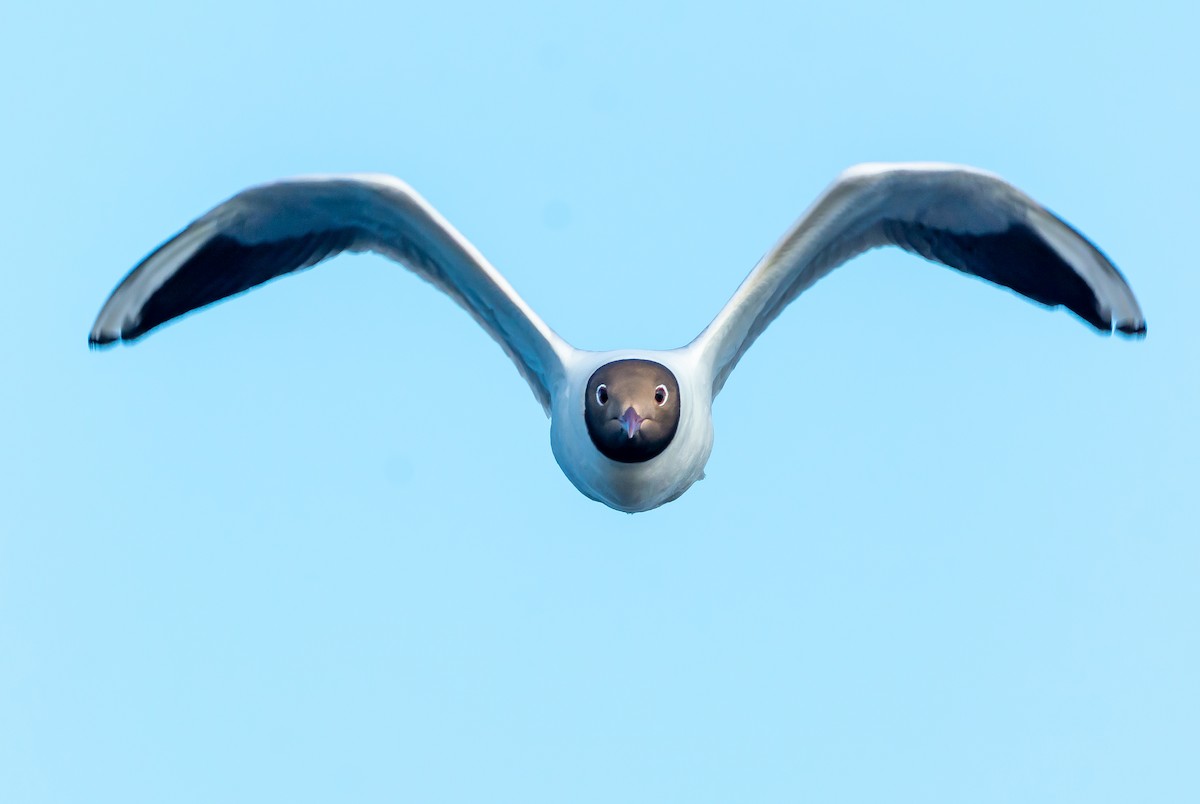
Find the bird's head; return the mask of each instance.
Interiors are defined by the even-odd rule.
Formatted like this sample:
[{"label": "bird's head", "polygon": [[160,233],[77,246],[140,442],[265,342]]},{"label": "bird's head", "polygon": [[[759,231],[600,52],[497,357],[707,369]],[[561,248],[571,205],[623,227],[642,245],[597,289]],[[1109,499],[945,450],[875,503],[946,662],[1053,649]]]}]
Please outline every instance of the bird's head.
[{"label": "bird's head", "polygon": [[637,359],[626,359],[605,364],[593,373],[585,390],[585,420],[589,436],[599,451],[610,459],[624,463],[644,462],[658,455],[666,449],[675,435],[680,420],[680,399],[678,382],[671,371],[659,363]]}]

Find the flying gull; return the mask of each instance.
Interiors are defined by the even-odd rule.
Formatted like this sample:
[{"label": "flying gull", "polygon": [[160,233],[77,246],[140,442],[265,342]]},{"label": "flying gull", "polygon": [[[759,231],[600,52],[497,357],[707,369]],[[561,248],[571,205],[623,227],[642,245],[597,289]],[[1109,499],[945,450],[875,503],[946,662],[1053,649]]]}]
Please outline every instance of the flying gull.
[{"label": "flying gull", "polygon": [[123,279],[102,308],[88,339],[93,347],[134,340],[177,317],[347,251],[373,251],[397,261],[441,290],[469,312],[510,357],[551,420],[551,448],[566,477],[585,495],[620,511],[640,513],[676,499],[701,477],[713,444],[711,405],[744,352],[791,301],[835,267],[872,248],[890,244],[1009,289],[1047,307],[1063,306],[1101,332],[1143,337],[1146,323],[1132,292],[1117,268],[1078,231],[1001,178],[973,167],[935,163],[860,164],[842,173],[755,267],[713,321],[689,345],[671,350],[586,351],[572,348],[540,319],[487,260],[423,199],[404,183],[388,175],[360,174],[294,178],[247,189],[211,210],[148,256]]}]

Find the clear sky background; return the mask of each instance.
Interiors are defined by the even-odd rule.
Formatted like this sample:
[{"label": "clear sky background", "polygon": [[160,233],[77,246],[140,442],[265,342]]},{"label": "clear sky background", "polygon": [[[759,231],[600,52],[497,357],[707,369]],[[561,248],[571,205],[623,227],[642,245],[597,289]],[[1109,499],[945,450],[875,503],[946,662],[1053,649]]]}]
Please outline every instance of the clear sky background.
[{"label": "clear sky background", "polygon": [[[4,4],[0,76],[3,239],[0,537],[0,802],[1192,802],[1200,800],[1200,445],[1196,267],[1198,26],[1193,4],[1001,3],[670,3]],[[408,180],[485,253],[551,326],[579,348],[678,347],[703,329],[759,257],[843,167],[865,160],[965,161],[1002,174],[1092,237],[1125,271],[1148,317],[1149,338],[1128,343],[901,252],[874,252],[831,275],[794,303],[747,354],[715,406],[716,446],[704,481],[663,509],[629,517],[583,498],[556,468],[546,420],[512,365],[465,313],[405,271],[377,257],[346,257],[167,327],[135,347],[89,353],[85,336],[110,289],[145,252],[247,184],[300,173],[380,170]]]}]

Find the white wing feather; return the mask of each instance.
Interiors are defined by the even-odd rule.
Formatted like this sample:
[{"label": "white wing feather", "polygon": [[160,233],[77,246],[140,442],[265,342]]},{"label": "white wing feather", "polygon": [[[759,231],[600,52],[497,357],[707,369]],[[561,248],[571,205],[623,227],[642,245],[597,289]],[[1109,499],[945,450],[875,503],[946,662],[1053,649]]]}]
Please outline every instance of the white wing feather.
[{"label": "white wing feather", "polygon": [[146,258],[125,277],[100,311],[88,341],[97,347],[121,340],[134,340],[170,320],[283,275],[304,269],[343,251],[374,251],[396,260],[441,290],[466,309],[511,358],[548,414],[553,384],[563,381],[563,357],[572,350],[526,304],[493,266],[421,197],[400,180],[385,175],[357,174],[290,179],[250,188],[211,210]]},{"label": "white wing feather", "polygon": [[831,270],[867,249],[890,244],[999,284],[1047,306],[1065,306],[1101,331],[1143,336],[1146,324],[1133,293],[1116,267],[1093,244],[1052,213],[997,176],[971,167],[934,163],[861,164],[844,172],[760,261],[712,323],[692,344],[712,371],[714,397],[742,355],[784,307]]}]

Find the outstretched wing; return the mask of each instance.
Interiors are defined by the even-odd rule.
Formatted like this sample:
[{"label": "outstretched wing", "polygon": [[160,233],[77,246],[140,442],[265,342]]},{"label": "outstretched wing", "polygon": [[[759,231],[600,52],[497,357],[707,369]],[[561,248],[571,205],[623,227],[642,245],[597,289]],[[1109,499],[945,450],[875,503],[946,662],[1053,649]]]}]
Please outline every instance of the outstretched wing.
[{"label": "outstretched wing", "polygon": [[286,274],[297,272],[344,251],[373,251],[393,259],[429,281],[465,308],[507,353],[548,413],[552,385],[563,377],[563,357],[570,349],[523,301],[493,266],[422,198],[401,181],[385,175],[344,175],[286,180],[247,189],[207,213],[147,257],[122,280],[102,308],[88,339],[92,346],[135,340],[168,321]]},{"label": "outstretched wing", "polygon": [[1095,246],[1066,223],[998,176],[970,167],[935,163],[862,164],[845,171],[752,271],[725,307],[694,343],[713,370],[715,396],[744,352],[789,302],[837,266],[871,248],[889,244],[1010,289],[1038,303],[1052,307],[1063,306],[1106,334],[1114,329],[1127,336],[1144,336],[1147,327],[1133,293],[1116,267]]}]

